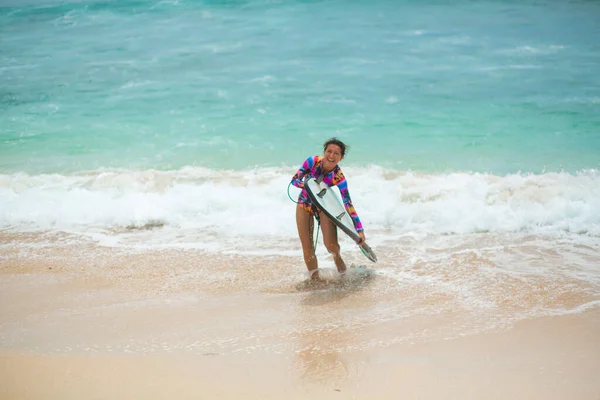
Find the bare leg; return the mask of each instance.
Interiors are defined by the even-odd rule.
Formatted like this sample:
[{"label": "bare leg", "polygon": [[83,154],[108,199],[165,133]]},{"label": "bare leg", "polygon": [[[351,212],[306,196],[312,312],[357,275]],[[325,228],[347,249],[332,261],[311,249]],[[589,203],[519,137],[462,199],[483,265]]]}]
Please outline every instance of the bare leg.
[{"label": "bare leg", "polygon": [[346,271],[346,267],[345,263],[342,258],[340,252],[340,247],[338,242],[337,229],[336,225],[325,215],[321,213],[320,216],[321,225],[321,229],[323,233],[323,240],[326,247],[329,253],[333,255],[334,261],[336,265],[337,269],[340,274],[344,274]]},{"label": "bare leg", "polygon": [[314,217],[303,208],[302,205],[298,204],[296,210],[296,219],[299,237],[301,242],[304,260],[310,275],[310,278],[315,279],[319,279],[318,264],[313,244],[313,239]]}]

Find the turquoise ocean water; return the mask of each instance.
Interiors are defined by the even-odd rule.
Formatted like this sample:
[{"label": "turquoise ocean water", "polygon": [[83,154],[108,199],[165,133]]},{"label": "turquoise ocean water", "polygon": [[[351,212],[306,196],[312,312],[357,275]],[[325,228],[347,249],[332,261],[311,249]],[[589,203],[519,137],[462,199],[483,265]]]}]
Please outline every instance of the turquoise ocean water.
[{"label": "turquoise ocean water", "polygon": [[471,171],[504,173],[598,169],[600,160],[600,5],[595,1],[484,1],[480,2],[406,1],[60,1],[7,2],[0,10],[1,60],[0,168],[3,172],[62,173],[108,168],[175,170],[189,165],[217,169],[245,169],[257,166],[294,166],[318,150],[324,139],[337,134],[353,147],[346,163],[427,172]]}]

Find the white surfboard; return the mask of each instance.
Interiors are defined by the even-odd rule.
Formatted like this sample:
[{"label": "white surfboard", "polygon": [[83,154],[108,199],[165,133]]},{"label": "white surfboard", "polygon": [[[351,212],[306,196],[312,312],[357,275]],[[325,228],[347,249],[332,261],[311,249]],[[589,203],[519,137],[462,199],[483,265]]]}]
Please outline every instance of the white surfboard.
[{"label": "white surfboard", "polygon": [[[344,206],[340,195],[338,191],[324,183],[320,182],[313,178],[308,178],[304,185],[312,202],[338,226],[341,230],[358,243],[361,239],[355,230],[353,220],[347,212]],[[365,242],[361,247],[362,252],[373,262],[377,261],[376,255]]]}]

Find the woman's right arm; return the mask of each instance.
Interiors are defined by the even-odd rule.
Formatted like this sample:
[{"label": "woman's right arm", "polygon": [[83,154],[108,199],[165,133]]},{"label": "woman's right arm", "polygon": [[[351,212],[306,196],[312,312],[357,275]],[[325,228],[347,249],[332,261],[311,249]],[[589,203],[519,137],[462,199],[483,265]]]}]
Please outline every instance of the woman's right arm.
[{"label": "woman's right arm", "polygon": [[304,187],[304,183],[303,179],[311,170],[315,163],[315,155],[305,160],[300,168],[292,178],[291,182],[293,186],[303,189]]}]

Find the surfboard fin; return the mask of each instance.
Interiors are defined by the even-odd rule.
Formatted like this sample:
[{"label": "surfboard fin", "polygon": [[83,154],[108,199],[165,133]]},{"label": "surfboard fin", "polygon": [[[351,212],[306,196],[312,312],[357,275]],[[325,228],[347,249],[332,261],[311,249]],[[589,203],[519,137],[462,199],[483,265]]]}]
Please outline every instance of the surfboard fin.
[{"label": "surfboard fin", "polygon": [[325,189],[324,187],[317,195],[318,197],[323,198],[323,197],[327,191],[326,187]]},{"label": "surfboard fin", "polygon": [[336,217],[336,218],[341,221],[341,220],[345,214],[345,212],[344,212],[340,214]]}]

